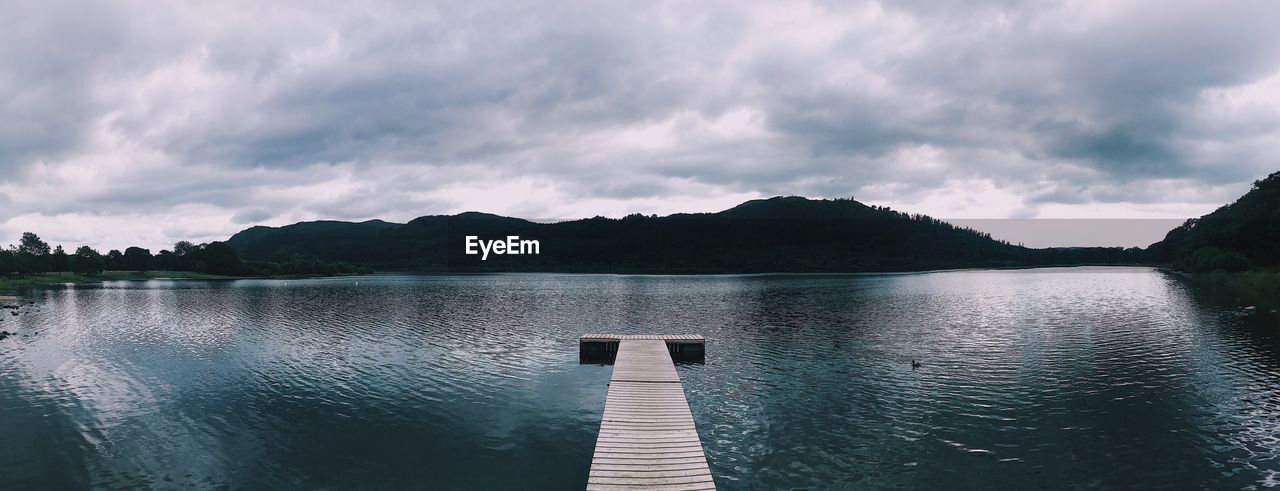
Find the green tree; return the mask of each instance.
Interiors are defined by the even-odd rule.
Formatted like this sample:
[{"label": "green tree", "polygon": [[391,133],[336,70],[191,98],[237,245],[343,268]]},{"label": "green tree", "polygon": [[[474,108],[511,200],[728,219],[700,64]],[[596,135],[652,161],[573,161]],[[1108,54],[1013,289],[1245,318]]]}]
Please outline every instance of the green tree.
[{"label": "green tree", "polygon": [[193,255],[194,253],[198,251],[198,246],[189,241],[178,241],[174,246],[173,253],[177,256],[181,257]]},{"label": "green tree", "polygon": [[195,270],[196,263],[199,259],[196,257],[199,252],[199,247],[188,241],[180,241],[174,244],[171,268],[172,270],[191,271]]},{"label": "green tree", "polygon": [[24,232],[17,248],[17,269],[20,275],[27,273],[42,273],[49,270],[51,257],[49,245],[32,232]]},{"label": "green tree", "polygon": [[104,257],[97,251],[88,246],[82,246],[77,249],[75,253],[71,258],[71,268],[74,273],[81,275],[89,275],[101,273],[104,267]]},{"label": "green tree", "polygon": [[63,272],[70,271],[70,261],[69,256],[65,251],[61,245],[57,245],[54,249],[51,255],[51,271],[58,272]]},{"label": "green tree", "polygon": [[1247,256],[1238,252],[1232,251],[1223,251],[1206,260],[1202,268],[1205,271],[1212,271],[1221,270],[1229,272],[1237,272],[1246,270],[1253,266]]},{"label": "green tree", "polygon": [[203,246],[200,251],[200,258],[205,267],[200,270],[204,272],[223,275],[235,275],[239,274],[244,270],[244,266],[238,256],[231,247],[224,242],[212,242]]},{"label": "green tree", "polygon": [[126,269],[123,264],[123,254],[121,251],[112,249],[105,256],[105,264],[104,269],[111,270],[119,270]]},{"label": "green tree", "polygon": [[23,232],[20,243],[18,248],[19,252],[28,253],[28,254],[41,256],[50,254],[50,246],[38,237],[35,233],[29,232]]},{"label": "green tree", "polygon": [[152,261],[152,268],[158,270],[165,270],[172,271],[177,269],[175,262],[175,258],[172,252],[168,250],[162,250],[155,255]]},{"label": "green tree", "polygon": [[5,276],[14,271],[15,269],[13,253],[9,250],[0,248],[0,276]]},{"label": "green tree", "polygon": [[144,272],[150,270],[152,266],[153,257],[150,251],[147,249],[136,247],[128,247],[123,254],[122,261],[122,267],[128,270],[140,272]]}]

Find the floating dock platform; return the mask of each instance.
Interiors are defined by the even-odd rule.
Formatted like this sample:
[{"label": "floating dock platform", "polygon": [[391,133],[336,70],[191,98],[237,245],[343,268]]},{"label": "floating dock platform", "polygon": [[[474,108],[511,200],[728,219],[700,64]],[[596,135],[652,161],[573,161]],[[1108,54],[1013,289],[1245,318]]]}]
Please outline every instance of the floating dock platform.
[{"label": "floating dock platform", "polygon": [[604,411],[587,484],[587,490],[637,489],[652,490],[714,490],[715,486],[673,359],[683,355],[704,356],[705,339],[699,335],[635,335],[589,334],[580,338],[581,357],[586,358],[586,350],[613,360],[614,364]]},{"label": "floating dock platform", "polygon": [[632,340],[656,340],[664,342],[668,351],[675,361],[703,362],[705,357],[705,339],[702,335],[694,334],[654,335],[630,335],[593,333],[584,335],[579,338],[580,346],[580,363],[608,363],[614,361],[618,352],[620,343],[623,339]]}]

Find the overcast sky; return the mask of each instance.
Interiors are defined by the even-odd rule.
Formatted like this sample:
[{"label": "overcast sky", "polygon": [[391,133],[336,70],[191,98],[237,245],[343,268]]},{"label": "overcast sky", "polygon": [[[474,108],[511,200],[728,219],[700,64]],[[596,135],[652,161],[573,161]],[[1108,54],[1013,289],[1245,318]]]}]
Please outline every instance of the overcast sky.
[{"label": "overcast sky", "polygon": [[1280,1],[1102,1],[686,2],[467,1],[433,5],[428,2],[73,2],[20,0],[0,3],[0,243],[15,243],[21,231],[35,231],[52,243],[115,248],[138,245],[159,249],[179,240],[217,241],[253,224],[278,225],[313,219],[406,221],[416,216],[473,210],[539,219],[723,210],[747,199],[777,195],[844,197],[949,219],[1107,218],[1175,219],[1120,240],[1117,227],[1057,234],[1008,227],[996,235],[1030,245],[1148,244],[1179,220],[1208,212],[1247,191],[1250,182],[1280,168]]}]

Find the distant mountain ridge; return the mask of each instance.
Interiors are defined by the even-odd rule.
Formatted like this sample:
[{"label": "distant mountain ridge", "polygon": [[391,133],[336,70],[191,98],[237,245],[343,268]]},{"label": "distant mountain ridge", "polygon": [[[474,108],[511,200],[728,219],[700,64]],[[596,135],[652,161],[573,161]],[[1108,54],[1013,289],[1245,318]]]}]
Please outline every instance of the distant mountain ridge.
[{"label": "distant mountain ridge", "polygon": [[[339,261],[380,269],[439,271],[523,271],[669,273],[835,272],[903,271],[979,267],[1011,267],[1060,264],[1140,262],[1146,258],[1137,249],[1109,248],[1031,249],[993,239],[989,234],[957,226],[923,215],[912,215],[847,199],[817,200],[791,196],[752,200],[717,213],[683,213],[662,217],[635,214],[619,219],[598,217],[547,224],[479,212],[423,216],[402,225],[378,220],[355,223],[331,221],[304,222],[281,227],[252,227],[231,237],[227,243],[246,260],[277,260],[288,255],[308,255],[324,261]],[[541,248],[539,255],[495,255],[486,260],[464,253],[465,236],[498,239],[513,235],[539,241]]]},{"label": "distant mountain ridge", "polygon": [[226,242],[243,258],[258,260],[269,260],[277,254],[310,254],[327,261],[347,261],[339,258],[363,258],[367,255],[366,246],[381,232],[398,228],[404,225],[377,220],[371,220],[357,223],[353,222],[323,220],[297,223],[280,227],[255,226],[235,234]]}]

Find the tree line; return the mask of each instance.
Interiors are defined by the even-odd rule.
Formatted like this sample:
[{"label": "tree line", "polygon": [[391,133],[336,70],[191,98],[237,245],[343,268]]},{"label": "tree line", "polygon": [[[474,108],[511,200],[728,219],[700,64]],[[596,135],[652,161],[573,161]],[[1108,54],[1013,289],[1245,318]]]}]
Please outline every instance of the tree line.
[{"label": "tree line", "polygon": [[1280,171],[1252,183],[1250,191],[1236,201],[1199,218],[1190,219],[1168,233],[1165,239],[1151,246],[1149,252],[1153,258],[1181,270],[1195,272],[1236,272],[1254,269],[1280,269]]},{"label": "tree line", "polygon": [[148,249],[139,247],[127,247],[122,251],[113,249],[103,253],[87,245],[80,246],[69,253],[60,245],[52,247],[35,233],[24,232],[18,244],[0,249],[0,276],[15,274],[20,277],[36,274],[69,272],[80,275],[95,275],[107,271],[131,271],[141,273],[152,271],[183,271],[228,276],[257,276],[367,273],[368,269],[344,263],[323,261],[305,254],[278,255],[269,261],[244,261],[227,243],[219,241],[197,244],[187,241],[178,241],[173,247],[154,254]]},{"label": "tree line", "polygon": [[[423,216],[404,224],[370,221],[357,223],[328,221],[303,222],[279,227],[251,227],[231,237],[227,243],[246,259],[270,259],[281,253],[306,253],[325,260],[342,261],[385,270],[445,271],[462,272],[521,271],[643,273],[875,272],[982,267],[1019,267],[1044,265],[1137,263],[1145,260],[1142,249],[1100,248],[1029,249],[996,239],[992,235],[920,214],[910,214],[849,199],[812,200],[793,196],[751,201],[718,213],[678,214],[667,216],[632,214],[619,219],[598,217],[547,224],[476,212],[445,216]],[[491,239],[519,236],[521,240],[539,240],[542,250],[536,255],[481,257],[464,252],[468,236]]]}]

